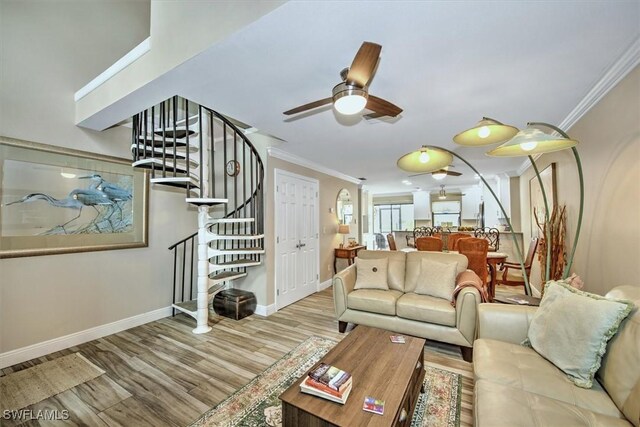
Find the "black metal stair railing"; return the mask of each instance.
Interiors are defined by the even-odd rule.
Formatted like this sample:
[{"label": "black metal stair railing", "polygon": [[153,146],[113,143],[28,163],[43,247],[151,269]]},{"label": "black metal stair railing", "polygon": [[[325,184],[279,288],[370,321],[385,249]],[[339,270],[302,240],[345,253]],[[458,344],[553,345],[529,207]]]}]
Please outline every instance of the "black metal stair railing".
[{"label": "black metal stair railing", "polygon": [[[262,235],[264,231],[263,200],[264,165],[256,148],[240,129],[224,116],[213,110],[180,97],[175,96],[138,114],[133,117],[132,148],[134,166],[150,169],[151,182],[185,188],[188,198],[213,199],[227,199],[227,202],[212,209],[212,215],[221,218],[253,218],[253,222],[241,223],[220,223],[210,226],[210,231],[225,235],[236,234]],[[173,303],[193,299],[196,290],[197,266],[197,231],[170,246],[174,263],[173,280]],[[213,240],[210,245],[214,250],[250,248],[251,240]],[[261,260],[261,254],[239,255],[225,254],[216,259],[217,263],[237,261],[244,257],[257,262]],[[226,270],[245,272],[246,266]]]}]

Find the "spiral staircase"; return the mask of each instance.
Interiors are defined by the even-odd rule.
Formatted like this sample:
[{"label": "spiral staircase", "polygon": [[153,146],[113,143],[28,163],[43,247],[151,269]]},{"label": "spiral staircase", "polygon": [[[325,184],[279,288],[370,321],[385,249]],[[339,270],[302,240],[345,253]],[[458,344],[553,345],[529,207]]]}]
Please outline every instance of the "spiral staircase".
[{"label": "spiral staircase", "polygon": [[264,171],[263,163],[255,147],[233,120],[210,109],[178,96],[175,96],[133,116],[132,149],[133,167],[149,169],[151,183],[184,189],[186,195],[185,202],[198,208],[198,231],[169,247],[173,254],[173,309],[195,317],[197,325],[193,332],[199,334],[211,330],[208,324],[209,307],[215,294],[229,286],[233,281],[247,276],[249,268],[260,265],[264,249],[263,193]]}]

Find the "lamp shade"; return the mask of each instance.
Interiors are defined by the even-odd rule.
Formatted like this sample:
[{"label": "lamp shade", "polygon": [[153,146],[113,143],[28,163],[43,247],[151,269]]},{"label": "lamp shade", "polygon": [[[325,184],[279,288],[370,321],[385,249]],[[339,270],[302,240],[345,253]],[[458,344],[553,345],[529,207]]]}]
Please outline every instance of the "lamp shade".
[{"label": "lamp shade", "polygon": [[512,126],[503,124],[495,120],[485,117],[474,127],[455,135],[453,139],[456,144],[467,146],[481,146],[493,144],[506,141],[510,139],[518,133],[518,129]]},{"label": "lamp shade", "polygon": [[350,228],[348,224],[340,224],[338,228],[338,233],[341,234],[350,234]]},{"label": "lamp shade", "polygon": [[525,156],[563,150],[577,145],[579,141],[559,136],[553,136],[534,128],[528,128],[521,131],[510,140],[498,147],[488,152],[487,155],[497,157],[512,157]]},{"label": "lamp shade", "polygon": [[398,159],[397,164],[398,167],[408,172],[427,173],[439,170],[451,164],[453,160],[453,156],[449,153],[435,148],[429,148],[423,146],[418,150],[407,154]]}]

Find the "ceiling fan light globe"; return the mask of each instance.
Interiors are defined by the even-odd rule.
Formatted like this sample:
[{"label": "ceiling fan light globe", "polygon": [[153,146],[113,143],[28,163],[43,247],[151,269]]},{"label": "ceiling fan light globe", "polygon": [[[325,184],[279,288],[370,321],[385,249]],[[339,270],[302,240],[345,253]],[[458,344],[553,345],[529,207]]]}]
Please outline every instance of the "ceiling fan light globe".
[{"label": "ceiling fan light globe", "polygon": [[335,86],[332,92],[334,107],[338,113],[346,115],[352,115],[361,112],[366,106],[368,98],[368,94],[366,90],[343,82]]},{"label": "ceiling fan light globe", "polygon": [[448,175],[444,172],[434,172],[436,173],[432,173],[432,177],[437,180],[441,180],[445,178]]}]

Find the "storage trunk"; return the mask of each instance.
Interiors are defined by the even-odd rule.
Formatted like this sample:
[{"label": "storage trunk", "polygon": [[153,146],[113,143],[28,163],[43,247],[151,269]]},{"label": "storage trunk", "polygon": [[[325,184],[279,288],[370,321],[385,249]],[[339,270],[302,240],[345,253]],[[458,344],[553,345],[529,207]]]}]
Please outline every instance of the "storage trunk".
[{"label": "storage trunk", "polygon": [[214,296],[213,305],[214,310],[218,315],[238,320],[248,316],[254,313],[256,306],[256,300],[255,295],[251,292],[235,289],[230,289],[219,292]]}]

